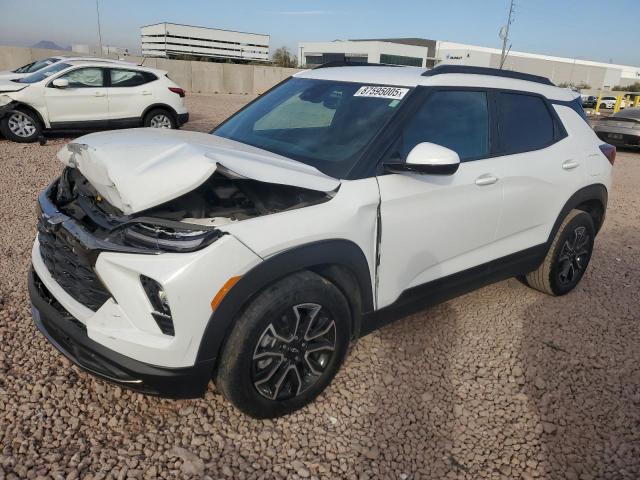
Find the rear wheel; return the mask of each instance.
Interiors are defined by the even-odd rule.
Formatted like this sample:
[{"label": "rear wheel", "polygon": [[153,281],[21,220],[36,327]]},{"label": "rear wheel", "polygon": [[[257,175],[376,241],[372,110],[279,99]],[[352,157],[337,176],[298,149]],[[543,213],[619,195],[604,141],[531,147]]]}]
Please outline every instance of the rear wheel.
[{"label": "rear wheel", "polygon": [[168,129],[173,129],[178,128],[174,117],[171,113],[164,109],[153,109],[146,115],[143,122],[145,127]]},{"label": "rear wheel", "polygon": [[538,269],[526,275],[527,284],[533,288],[555,296],[563,295],[574,289],[580,281],[587,267],[591,257],[595,235],[595,229],[593,221],[589,214],[580,210],[572,210],[563,221],[546,256],[544,261]]},{"label": "rear wheel", "polygon": [[259,294],[247,307],[237,320],[224,349],[216,377],[216,385],[227,399],[243,412],[255,418],[272,418],[292,412],[308,404],[328,385],[343,362],[350,339],[350,313],[347,301],[337,287],[315,273],[302,271],[278,281]]},{"label": "rear wheel", "polygon": [[8,113],[0,121],[0,130],[7,139],[16,142],[27,143],[36,141],[42,134],[42,127],[36,115],[25,109],[18,109]]}]

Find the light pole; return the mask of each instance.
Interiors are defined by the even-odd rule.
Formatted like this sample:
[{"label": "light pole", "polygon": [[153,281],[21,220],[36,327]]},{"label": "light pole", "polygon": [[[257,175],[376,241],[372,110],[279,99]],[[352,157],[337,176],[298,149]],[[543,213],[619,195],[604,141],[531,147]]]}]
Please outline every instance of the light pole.
[{"label": "light pole", "polygon": [[96,0],[97,23],[98,29],[99,42],[100,54],[101,56],[103,53],[102,39],[101,30],[100,19],[99,4],[99,0]]}]

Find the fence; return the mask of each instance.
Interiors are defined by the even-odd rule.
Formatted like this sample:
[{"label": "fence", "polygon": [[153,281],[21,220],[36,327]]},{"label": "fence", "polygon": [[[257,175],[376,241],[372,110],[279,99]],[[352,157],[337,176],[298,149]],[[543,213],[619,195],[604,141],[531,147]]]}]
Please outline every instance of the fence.
[{"label": "fence", "polygon": [[[197,93],[219,93],[260,94],[300,70],[298,69],[256,65],[248,65],[149,58],[130,56],[125,59],[134,63],[141,63],[145,66],[166,70],[170,78],[187,91]],[[84,56],[75,52],[41,49],[34,49],[18,47],[0,46],[0,70],[11,70],[39,59],[59,55]],[[104,58],[117,58],[117,55],[103,55]]]}]

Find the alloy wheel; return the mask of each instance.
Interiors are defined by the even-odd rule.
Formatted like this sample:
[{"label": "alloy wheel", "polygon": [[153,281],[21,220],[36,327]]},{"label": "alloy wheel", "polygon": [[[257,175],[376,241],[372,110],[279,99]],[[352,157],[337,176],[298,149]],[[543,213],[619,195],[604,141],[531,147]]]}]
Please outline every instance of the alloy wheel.
[{"label": "alloy wheel", "polygon": [[336,325],[330,313],[319,304],[305,303],[294,306],[268,325],[259,338],[252,359],[252,380],[257,391],[263,396],[271,400],[285,400],[298,396],[315,384],[327,368],[336,349]]},{"label": "alloy wheel", "polygon": [[167,115],[163,114],[157,114],[151,118],[149,126],[153,128],[162,128],[169,129],[172,127],[171,120]]},{"label": "alloy wheel", "polygon": [[578,279],[583,271],[586,267],[588,261],[590,236],[584,226],[579,226],[573,230],[572,234],[566,240],[559,255],[557,263],[558,279],[561,285],[569,285]]},{"label": "alloy wheel", "polygon": [[15,112],[8,118],[8,127],[11,132],[15,135],[22,138],[26,138],[30,137],[36,133],[37,128],[33,120],[28,116],[21,112]]}]

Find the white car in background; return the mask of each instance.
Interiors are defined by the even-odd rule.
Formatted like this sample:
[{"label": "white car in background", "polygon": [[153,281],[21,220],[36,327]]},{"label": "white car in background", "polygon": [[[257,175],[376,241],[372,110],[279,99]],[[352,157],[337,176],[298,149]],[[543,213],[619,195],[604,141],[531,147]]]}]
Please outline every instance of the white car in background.
[{"label": "white car in background", "polygon": [[188,113],[184,101],[185,91],[167,77],[167,71],[132,65],[111,64],[100,61],[80,61],[76,60],[57,63],[19,80],[0,81],[0,131],[7,139],[19,142],[33,142],[41,136],[44,129],[94,130],[108,128],[136,127],[177,128],[188,121]]},{"label": "white car in background", "polygon": [[111,59],[75,56],[54,56],[35,61],[17,68],[17,69],[10,71],[0,71],[0,80],[10,80],[23,78],[33,73],[35,73],[59,62],[66,62],[78,60],[93,61],[115,63],[123,64],[131,66],[133,63],[129,62]]},{"label": "white car in background", "polygon": [[599,104],[600,108],[611,109],[615,108],[615,105],[617,100],[615,96],[605,96],[600,99],[600,103]]}]

